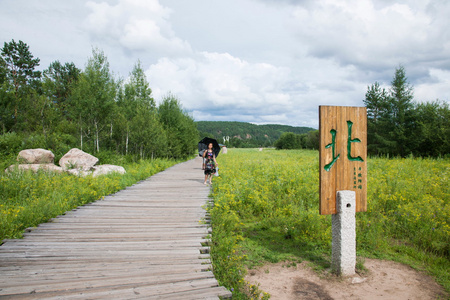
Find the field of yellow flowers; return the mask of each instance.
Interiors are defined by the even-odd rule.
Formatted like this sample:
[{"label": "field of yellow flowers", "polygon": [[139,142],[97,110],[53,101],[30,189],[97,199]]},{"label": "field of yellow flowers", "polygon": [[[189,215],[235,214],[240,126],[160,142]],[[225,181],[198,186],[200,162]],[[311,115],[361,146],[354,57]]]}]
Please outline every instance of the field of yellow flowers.
[{"label": "field of yellow flowers", "polygon": [[[288,260],[294,264],[303,260],[313,261],[316,268],[328,268],[331,262],[331,216],[319,215],[319,170],[318,151],[302,150],[284,150],[230,149],[227,155],[219,156],[220,176],[214,179],[212,196],[215,204],[209,208],[213,228],[212,251],[214,270],[221,283],[231,289],[237,299],[245,299],[250,294],[263,298],[267,295],[259,295],[256,287],[247,285],[243,280],[246,268],[266,262]],[[357,213],[357,252],[359,257],[357,268],[364,269],[362,257],[374,257],[396,260],[429,272],[448,290],[450,290],[450,159],[392,158],[368,158],[368,212]]]},{"label": "field of yellow flowers", "polygon": [[100,199],[105,196],[116,192],[167,168],[179,162],[174,160],[155,159],[150,161],[142,161],[138,163],[130,163],[124,166],[127,172],[124,176],[115,174],[96,177],[89,176],[84,178],[66,174],[57,174],[49,172],[42,172],[36,173],[15,171],[9,174],[3,173],[0,177],[0,241],[7,238],[20,238],[26,228],[36,226],[81,205]]}]

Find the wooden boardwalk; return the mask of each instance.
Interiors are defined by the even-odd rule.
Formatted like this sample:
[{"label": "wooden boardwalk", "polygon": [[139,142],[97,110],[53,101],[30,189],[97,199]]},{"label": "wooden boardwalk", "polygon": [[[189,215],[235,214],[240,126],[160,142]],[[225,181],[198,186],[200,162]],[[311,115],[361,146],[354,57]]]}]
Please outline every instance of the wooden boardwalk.
[{"label": "wooden boardwalk", "polygon": [[203,173],[201,169],[201,157],[174,166],[135,185],[91,204],[83,206],[38,227],[25,234],[24,240],[7,240],[0,248],[0,299],[208,299],[231,298],[231,293],[219,285],[212,272],[208,244],[208,225],[202,224],[206,214],[204,207],[208,201],[209,188],[203,184]]}]

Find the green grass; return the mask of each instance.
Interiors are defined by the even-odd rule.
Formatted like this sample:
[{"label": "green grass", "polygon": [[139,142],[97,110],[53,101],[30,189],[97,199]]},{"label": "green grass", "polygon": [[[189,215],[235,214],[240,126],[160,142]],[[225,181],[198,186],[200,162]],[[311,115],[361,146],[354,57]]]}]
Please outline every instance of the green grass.
[{"label": "green grass", "polygon": [[[316,270],[328,269],[331,262],[331,216],[319,216],[318,175],[318,152],[303,150],[265,150],[260,152],[255,149],[229,149],[228,154],[219,156],[221,176],[214,178],[212,195],[215,205],[209,208],[213,230],[211,252],[215,274],[220,283],[233,290],[234,299],[262,298],[267,299],[268,295],[244,281],[246,270],[270,262],[289,261],[289,266],[308,260]],[[450,159],[395,159],[369,158],[368,163],[368,211],[357,215],[357,240],[358,270],[364,272],[364,257],[388,259],[402,262],[432,275],[450,292],[450,186],[449,181]],[[125,160],[119,162],[127,171],[126,175],[113,175],[81,178],[64,174],[19,172],[0,175],[0,240],[7,238],[20,238],[27,227],[32,227],[84,204],[97,200],[146,178],[179,162],[170,160],[155,160],[132,163]]]},{"label": "green grass", "polygon": [[[215,178],[213,194],[215,206],[210,207],[213,245],[211,249],[215,273],[221,283],[232,290],[236,299],[257,298],[253,287],[248,287],[243,279],[247,269],[269,262],[290,261],[296,264],[307,259],[316,270],[329,269],[331,262],[331,216],[319,215],[318,175],[318,152],[306,150],[288,150],[284,151],[247,149],[230,149],[227,155],[220,155],[221,177]],[[449,179],[450,159],[398,159],[368,158],[368,212],[357,213],[357,238],[358,272],[364,272],[364,257],[384,258],[401,262],[432,275],[446,290],[450,292],[450,262],[449,258],[450,232],[450,185]]]},{"label": "green grass", "polygon": [[29,171],[16,171],[8,174],[4,173],[0,176],[0,241],[4,239],[21,238],[25,229],[29,227],[34,227],[53,218],[77,207],[101,199],[107,195],[114,193],[165,169],[179,162],[174,160],[157,159],[132,163],[127,163],[123,165],[127,172],[125,175],[116,174],[94,177],[90,176],[84,177],[40,171],[36,175]]}]

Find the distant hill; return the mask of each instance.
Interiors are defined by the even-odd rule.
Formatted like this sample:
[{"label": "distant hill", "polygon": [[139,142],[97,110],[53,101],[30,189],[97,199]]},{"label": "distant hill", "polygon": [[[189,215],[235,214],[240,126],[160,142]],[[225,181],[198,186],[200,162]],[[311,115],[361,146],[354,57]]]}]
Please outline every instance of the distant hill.
[{"label": "distant hill", "polygon": [[205,136],[212,137],[218,140],[219,143],[224,143],[223,137],[229,137],[229,142],[225,143],[233,147],[254,147],[265,146],[263,147],[273,146],[273,143],[280,137],[283,132],[290,132],[298,134],[303,134],[315,130],[314,128],[304,127],[297,127],[285,125],[269,124],[263,125],[259,125],[243,122],[238,122],[232,121],[228,122],[224,121],[197,121],[197,127],[200,133],[201,137]]}]

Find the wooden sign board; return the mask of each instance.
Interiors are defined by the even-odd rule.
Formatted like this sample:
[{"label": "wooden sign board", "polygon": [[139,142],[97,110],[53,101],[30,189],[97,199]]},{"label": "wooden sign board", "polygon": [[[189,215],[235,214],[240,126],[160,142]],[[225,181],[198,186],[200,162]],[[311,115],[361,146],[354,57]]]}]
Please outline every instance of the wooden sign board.
[{"label": "wooden sign board", "polygon": [[319,120],[320,144],[319,149],[320,161],[319,165],[320,171],[320,214],[336,214],[336,195],[337,191],[348,190],[352,190],[356,192],[356,212],[367,211],[367,111],[365,107],[319,106]]}]

